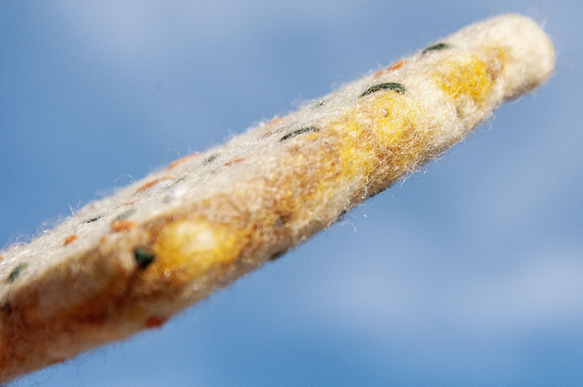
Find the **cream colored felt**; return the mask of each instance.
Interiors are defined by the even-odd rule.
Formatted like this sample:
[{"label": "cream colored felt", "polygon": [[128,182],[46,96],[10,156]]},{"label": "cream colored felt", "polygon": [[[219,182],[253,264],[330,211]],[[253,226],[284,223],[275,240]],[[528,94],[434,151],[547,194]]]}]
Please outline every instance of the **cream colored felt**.
[{"label": "cream colored felt", "polygon": [[472,25],[380,71],[345,86],[291,114],[260,125],[216,148],[180,159],[109,197],[92,203],[30,243],[11,246],[1,253],[0,272],[0,381],[5,382],[23,374],[71,358],[84,351],[163,324],[168,318],[268,261],[276,258],[330,225],[354,206],[413,172],[462,139],[503,102],[532,90],[550,76],[554,65],[554,52],[550,40],[534,21],[518,15],[505,15]]}]

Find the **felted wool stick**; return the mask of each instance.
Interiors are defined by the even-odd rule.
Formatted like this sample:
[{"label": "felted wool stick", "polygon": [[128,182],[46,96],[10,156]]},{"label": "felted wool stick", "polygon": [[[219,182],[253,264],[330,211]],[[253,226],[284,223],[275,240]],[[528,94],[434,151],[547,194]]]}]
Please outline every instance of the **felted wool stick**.
[{"label": "felted wool stick", "polygon": [[126,337],[144,329],[160,327],[168,318],[268,261],[273,260],[338,220],[346,211],[413,172],[462,139],[503,102],[532,90],[551,75],[555,57],[552,44],[541,28],[532,20],[518,15],[505,15],[472,25],[376,73],[349,84],[287,116],[275,118],[211,150],[179,159],[106,199],[92,202],[58,225],[27,244],[14,245],[1,252],[0,275],[0,379],[3,383],[23,374],[69,359],[84,351]]}]

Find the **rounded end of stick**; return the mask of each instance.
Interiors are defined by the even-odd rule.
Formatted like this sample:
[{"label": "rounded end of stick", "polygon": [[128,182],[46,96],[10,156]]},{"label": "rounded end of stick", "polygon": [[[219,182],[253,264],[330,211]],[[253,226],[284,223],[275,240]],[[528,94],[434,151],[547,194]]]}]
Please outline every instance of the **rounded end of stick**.
[{"label": "rounded end of stick", "polygon": [[504,99],[509,100],[531,91],[543,83],[552,75],[555,64],[555,51],[551,40],[538,23],[527,17],[515,14],[508,14],[492,18],[471,26],[459,32],[459,36],[464,36],[466,42],[472,45],[499,47],[504,50],[505,59],[503,75],[504,79]]}]

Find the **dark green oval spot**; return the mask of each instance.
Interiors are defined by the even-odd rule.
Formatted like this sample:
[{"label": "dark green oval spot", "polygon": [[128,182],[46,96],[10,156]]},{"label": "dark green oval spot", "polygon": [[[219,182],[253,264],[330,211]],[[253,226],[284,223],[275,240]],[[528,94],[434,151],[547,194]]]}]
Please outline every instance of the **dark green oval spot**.
[{"label": "dark green oval spot", "polygon": [[373,86],[366,90],[361,96],[362,97],[366,96],[381,90],[391,90],[395,91],[400,94],[404,94],[406,90],[405,86],[399,83],[390,82],[388,83],[384,83]]},{"label": "dark green oval spot", "polygon": [[22,262],[10,273],[7,279],[7,281],[11,283],[15,281],[20,275],[23,270],[28,266],[28,263],[26,262]]},{"label": "dark green oval spot", "polygon": [[209,164],[213,162],[214,160],[218,158],[219,154],[215,154],[211,155],[207,158],[205,159],[204,164]]},{"label": "dark green oval spot", "polygon": [[182,177],[177,178],[174,180],[173,181],[171,185],[170,186],[170,187],[175,185],[186,180],[186,177],[182,176]]},{"label": "dark green oval spot", "polygon": [[102,218],[101,214],[100,216],[96,216],[96,217],[85,220],[84,223],[92,223],[97,221]]},{"label": "dark green oval spot", "polygon": [[422,51],[422,54],[424,54],[430,51],[441,50],[450,48],[454,47],[452,45],[445,43],[442,42],[435,44],[428,47]]},{"label": "dark green oval spot", "polygon": [[134,254],[136,261],[141,268],[144,268],[151,264],[156,258],[156,255],[149,250],[145,247],[139,247],[134,250]]},{"label": "dark green oval spot", "polygon": [[311,132],[319,132],[319,129],[315,127],[304,127],[306,128],[299,129],[285,135],[280,139],[280,141],[284,141],[297,136],[304,133]]}]

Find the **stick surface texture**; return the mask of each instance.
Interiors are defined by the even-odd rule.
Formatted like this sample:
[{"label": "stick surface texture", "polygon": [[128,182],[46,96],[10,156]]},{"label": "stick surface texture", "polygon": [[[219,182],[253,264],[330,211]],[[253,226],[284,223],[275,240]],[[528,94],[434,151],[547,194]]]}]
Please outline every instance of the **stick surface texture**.
[{"label": "stick surface texture", "polygon": [[66,360],[92,348],[127,337],[144,329],[159,327],[171,316],[301,243],[339,219],[348,210],[416,170],[462,139],[505,101],[533,90],[552,74],[555,56],[551,41],[534,21],[518,15],[504,15],[472,25],[378,72],[347,85],[289,115],[274,118],[213,149],[179,159],[108,198],[91,203],[29,243],[12,245],[0,253],[0,381],[7,382],[23,374]]}]

